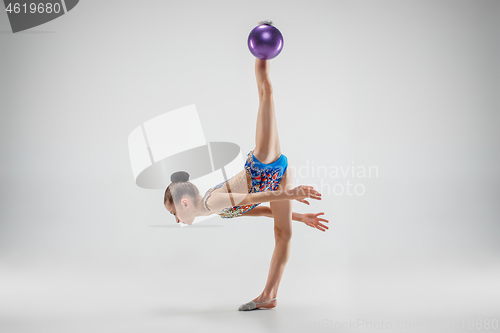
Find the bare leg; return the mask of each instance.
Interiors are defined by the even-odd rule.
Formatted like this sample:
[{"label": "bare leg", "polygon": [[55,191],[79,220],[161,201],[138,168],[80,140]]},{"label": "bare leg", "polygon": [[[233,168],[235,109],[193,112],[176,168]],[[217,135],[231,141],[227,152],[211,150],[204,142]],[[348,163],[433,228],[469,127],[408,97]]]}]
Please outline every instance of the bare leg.
[{"label": "bare leg", "polygon": [[263,60],[256,58],[255,65],[255,72],[259,96],[259,108],[257,117],[256,134],[256,146],[253,153],[258,160],[266,164],[276,161],[281,155],[280,145],[273,96],[273,90],[269,75],[270,67],[269,60]]},{"label": "bare leg", "polygon": [[[290,256],[291,248],[292,226],[292,200],[282,200],[280,201],[274,201],[270,203],[274,218],[275,248],[272,257],[267,281],[264,290],[258,297],[253,300],[258,303],[270,300],[277,297],[278,288],[286,265]],[[278,189],[282,189],[291,190],[292,186],[291,177],[289,167],[281,181]],[[259,307],[271,308],[277,306],[277,300],[263,304]]]},{"label": "bare leg", "polygon": [[[256,147],[253,153],[257,159],[263,163],[268,164],[274,162],[281,156],[281,152],[273,96],[273,90],[269,75],[269,61],[256,58],[255,67],[255,72],[259,94],[259,109],[257,118],[256,139]],[[263,293],[253,300],[255,303],[267,302],[258,307],[271,308],[277,306],[277,300],[269,301],[277,296],[278,288],[287,262],[290,255],[292,228],[292,203],[289,199],[288,200],[276,201],[270,203],[274,219],[275,247],[272,257],[267,281]],[[278,189],[291,189],[291,182],[290,169],[288,168],[280,183]]]}]

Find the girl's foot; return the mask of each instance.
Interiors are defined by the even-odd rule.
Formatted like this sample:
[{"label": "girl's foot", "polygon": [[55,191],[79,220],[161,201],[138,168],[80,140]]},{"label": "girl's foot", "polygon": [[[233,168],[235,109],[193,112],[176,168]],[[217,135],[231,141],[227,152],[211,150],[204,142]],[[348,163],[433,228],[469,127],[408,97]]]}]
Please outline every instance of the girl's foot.
[{"label": "girl's foot", "polygon": [[260,296],[255,299],[254,300],[240,306],[238,310],[241,311],[248,311],[258,309],[268,309],[273,308],[277,306],[277,302],[276,298],[265,300]]},{"label": "girl's foot", "polygon": [[261,307],[262,308],[273,308],[277,306],[277,300],[276,298],[272,298],[259,296],[253,300],[257,305],[257,308]]},{"label": "girl's foot", "polygon": [[258,22],[258,25],[262,25],[264,24],[271,25],[272,27],[273,23],[271,20],[262,20]]}]

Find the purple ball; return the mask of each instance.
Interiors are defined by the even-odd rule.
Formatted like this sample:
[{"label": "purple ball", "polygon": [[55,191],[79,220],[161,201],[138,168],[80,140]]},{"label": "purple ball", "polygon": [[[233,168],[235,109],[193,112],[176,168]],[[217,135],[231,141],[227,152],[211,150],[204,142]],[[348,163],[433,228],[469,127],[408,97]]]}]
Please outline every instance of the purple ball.
[{"label": "purple ball", "polygon": [[250,33],[248,39],[248,47],[251,53],[256,57],[260,59],[267,60],[275,58],[282,50],[284,42],[283,37],[279,30],[272,25],[262,24],[254,28]]}]

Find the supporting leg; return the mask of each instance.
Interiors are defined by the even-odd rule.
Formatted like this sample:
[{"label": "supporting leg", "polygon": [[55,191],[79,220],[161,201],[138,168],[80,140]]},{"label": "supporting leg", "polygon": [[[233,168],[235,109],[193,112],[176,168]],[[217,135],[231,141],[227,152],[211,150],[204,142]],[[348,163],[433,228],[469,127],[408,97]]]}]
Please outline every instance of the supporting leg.
[{"label": "supporting leg", "polygon": [[[290,256],[291,248],[292,226],[292,200],[281,200],[279,201],[274,201],[270,203],[274,218],[275,248],[272,257],[267,281],[263,292],[254,300],[257,304],[277,297],[278,288],[286,265]],[[291,181],[290,169],[287,169],[283,178],[280,183],[279,189],[291,190],[293,187]],[[261,306],[270,308],[277,306],[277,300],[272,301]]]}]

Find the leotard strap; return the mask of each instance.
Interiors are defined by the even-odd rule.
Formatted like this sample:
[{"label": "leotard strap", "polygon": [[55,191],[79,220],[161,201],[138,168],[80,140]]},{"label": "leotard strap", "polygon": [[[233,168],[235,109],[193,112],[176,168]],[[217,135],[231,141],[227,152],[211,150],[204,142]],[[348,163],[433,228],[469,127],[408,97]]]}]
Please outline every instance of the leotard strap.
[{"label": "leotard strap", "polygon": [[208,208],[207,203],[208,198],[210,197],[214,189],[215,188],[211,188],[205,193],[203,201],[204,202],[204,206],[207,210],[212,211],[212,210]]},{"label": "leotard strap", "polygon": [[[203,206],[210,211],[213,211],[209,208],[208,207],[207,202],[209,197],[211,196],[213,191],[214,191],[226,183],[228,182],[226,181],[221,183],[220,184],[210,188],[208,190],[203,197]],[[233,198],[231,195],[231,203],[233,199]],[[217,211],[216,213],[218,214]]]},{"label": "leotard strap", "polygon": [[[207,202],[213,191],[221,186],[222,186],[223,183],[209,189],[205,194],[203,199],[204,205],[207,210],[212,211],[212,210],[208,208]],[[235,205],[234,200],[228,182],[229,181],[225,181],[226,187],[230,196],[231,203],[234,208]]]}]

